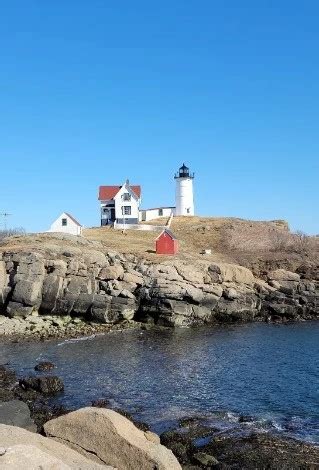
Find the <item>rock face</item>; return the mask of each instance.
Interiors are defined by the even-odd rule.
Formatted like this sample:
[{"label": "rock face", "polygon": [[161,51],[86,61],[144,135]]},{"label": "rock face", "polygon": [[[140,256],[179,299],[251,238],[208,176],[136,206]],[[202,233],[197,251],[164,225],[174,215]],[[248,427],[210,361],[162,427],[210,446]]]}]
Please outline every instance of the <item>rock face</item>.
[{"label": "rock face", "polygon": [[112,470],[113,467],[102,465],[87,458],[66,446],[53,440],[17,427],[0,424],[0,441],[1,445],[0,460],[0,468],[8,470],[32,469],[55,470],[66,469],[89,470]]},{"label": "rock face", "polygon": [[112,410],[95,408],[85,408],[47,422],[43,427],[46,435],[54,438],[60,442],[70,446],[85,455],[95,455],[101,463],[114,466],[121,470],[151,470],[155,469],[162,470],[181,470],[181,466],[171,451],[160,444],[153,436],[139,430],[127,419]]},{"label": "rock face", "polygon": [[281,320],[319,317],[319,271],[308,265],[299,266],[296,273],[279,269],[266,273],[263,280],[255,278],[250,269],[233,264],[211,262],[199,259],[192,264],[174,259],[157,264],[129,255],[98,251],[93,243],[83,240],[83,246],[61,245],[52,243],[44,245],[36,252],[21,251],[0,253],[0,314],[0,334],[22,333],[21,326],[24,320],[30,333],[52,328],[63,328],[66,323],[72,328],[76,319],[109,325],[135,320],[167,326],[186,326],[220,322]]},{"label": "rock face", "polygon": [[71,466],[67,465],[61,460],[42,451],[35,446],[29,445],[15,445],[7,448],[3,448],[0,458],[1,468],[9,470],[20,470],[22,461],[24,468],[32,469],[36,468],[44,470],[51,470],[55,469],[66,470],[70,470]]},{"label": "rock face", "polygon": [[13,400],[9,401],[0,403],[0,423],[20,427],[33,432],[36,432],[37,428],[30,416],[30,412],[29,408],[26,403],[19,400]]}]

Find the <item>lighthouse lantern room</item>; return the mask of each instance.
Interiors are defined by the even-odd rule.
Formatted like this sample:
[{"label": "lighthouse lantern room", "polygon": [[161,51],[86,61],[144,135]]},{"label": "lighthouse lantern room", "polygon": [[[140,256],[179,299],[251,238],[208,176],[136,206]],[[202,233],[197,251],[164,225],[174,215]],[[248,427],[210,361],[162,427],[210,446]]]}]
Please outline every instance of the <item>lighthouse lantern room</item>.
[{"label": "lighthouse lantern room", "polygon": [[178,173],[174,177],[176,181],[176,210],[175,214],[178,216],[194,216],[194,208],[193,185],[194,173],[190,173],[189,169],[184,163],[179,169]]}]

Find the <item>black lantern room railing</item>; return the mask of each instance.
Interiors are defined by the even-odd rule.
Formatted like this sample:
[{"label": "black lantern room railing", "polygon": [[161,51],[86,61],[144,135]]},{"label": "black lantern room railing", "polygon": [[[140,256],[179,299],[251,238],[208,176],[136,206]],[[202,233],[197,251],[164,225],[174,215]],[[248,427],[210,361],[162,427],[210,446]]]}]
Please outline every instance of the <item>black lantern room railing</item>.
[{"label": "black lantern room railing", "polygon": [[188,167],[184,164],[180,167],[179,172],[175,174],[174,178],[194,178],[194,173],[191,174]]}]

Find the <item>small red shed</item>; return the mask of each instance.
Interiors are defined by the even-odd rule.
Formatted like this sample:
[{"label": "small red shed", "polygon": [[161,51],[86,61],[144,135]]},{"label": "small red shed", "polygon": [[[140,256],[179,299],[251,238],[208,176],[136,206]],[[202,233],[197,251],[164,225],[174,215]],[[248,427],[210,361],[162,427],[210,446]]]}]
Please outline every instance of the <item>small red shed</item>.
[{"label": "small red shed", "polygon": [[171,255],[177,254],[178,252],[178,241],[177,239],[172,232],[168,229],[164,229],[158,237],[157,236],[156,243],[156,254]]}]

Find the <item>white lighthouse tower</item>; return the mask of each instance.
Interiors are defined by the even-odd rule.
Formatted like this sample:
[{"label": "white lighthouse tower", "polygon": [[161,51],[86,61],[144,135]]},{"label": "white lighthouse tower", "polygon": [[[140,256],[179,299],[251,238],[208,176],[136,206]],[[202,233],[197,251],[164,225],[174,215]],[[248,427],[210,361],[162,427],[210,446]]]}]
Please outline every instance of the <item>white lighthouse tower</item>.
[{"label": "white lighthouse tower", "polygon": [[193,184],[194,174],[191,174],[188,167],[187,168],[184,163],[180,168],[178,172],[175,176],[176,184],[176,216],[194,216],[194,205],[193,188]]}]

